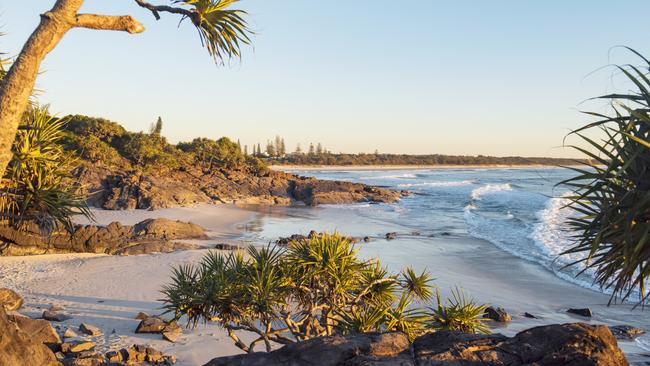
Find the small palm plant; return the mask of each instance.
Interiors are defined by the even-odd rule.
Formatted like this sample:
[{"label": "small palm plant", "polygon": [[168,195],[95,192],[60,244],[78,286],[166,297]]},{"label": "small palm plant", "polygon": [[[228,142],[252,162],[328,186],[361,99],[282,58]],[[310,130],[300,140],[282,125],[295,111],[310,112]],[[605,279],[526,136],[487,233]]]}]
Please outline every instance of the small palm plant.
[{"label": "small palm plant", "polygon": [[[425,311],[414,306],[432,299],[431,277],[426,271],[418,274],[410,267],[398,275],[392,275],[375,260],[361,260],[357,255],[357,251],[347,238],[337,234],[322,234],[303,241],[292,242],[286,249],[281,247],[249,248],[247,254],[233,253],[226,255],[215,252],[208,253],[199,265],[185,265],[174,269],[172,282],[163,289],[164,310],[174,313],[176,318],[187,317],[188,325],[193,326],[200,321],[215,321],[225,328],[236,345],[246,352],[252,352],[257,344],[263,343],[270,352],[273,343],[285,344],[323,336],[361,332],[401,331],[412,338],[426,331],[430,317]],[[247,331],[257,335],[253,341],[247,344],[238,336],[238,331]],[[479,320],[464,327],[471,332],[471,326],[482,324]]]},{"label": "small palm plant", "polygon": [[[646,282],[650,273],[650,82],[648,76],[650,62],[634,50],[628,49],[642,59],[644,67],[629,65],[615,66],[631,83],[634,89],[628,93],[606,95],[598,98],[611,101],[612,115],[586,112],[591,116],[595,116],[598,120],[572,132],[591,148],[572,147],[591,160],[582,167],[570,167],[578,175],[561,183],[573,189],[570,206],[578,216],[567,222],[575,234],[576,245],[562,254],[583,253],[583,257],[570,265],[584,264],[582,272],[593,269],[595,276],[595,283],[612,292],[610,303],[618,299],[627,300],[637,289],[640,303],[646,303],[649,295],[646,290]],[[601,131],[603,139],[595,140],[587,136],[586,131]]]},{"label": "small palm plant", "polygon": [[77,194],[77,187],[70,180],[70,173],[75,165],[75,159],[65,152],[59,143],[63,136],[63,126],[66,121],[51,117],[46,107],[32,107],[26,113],[23,122],[20,126],[12,149],[13,157],[0,184],[0,221],[19,229],[23,223],[34,222],[45,232],[50,232],[60,226],[72,231],[73,225],[71,219],[73,215],[80,214],[92,216],[83,197]]},{"label": "small palm plant", "polygon": [[438,290],[436,294],[437,302],[437,307],[431,309],[428,327],[435,330],[458,331],[470,333],[490,333],[489,327],[483,323],[482,317],[485,310],[486,306],[482,304],[478,304],[473,300],[468,298],[462,290],[456,288],[452,290],[452,296],[446,299],[446,303],[442,301],[442,298]]}]

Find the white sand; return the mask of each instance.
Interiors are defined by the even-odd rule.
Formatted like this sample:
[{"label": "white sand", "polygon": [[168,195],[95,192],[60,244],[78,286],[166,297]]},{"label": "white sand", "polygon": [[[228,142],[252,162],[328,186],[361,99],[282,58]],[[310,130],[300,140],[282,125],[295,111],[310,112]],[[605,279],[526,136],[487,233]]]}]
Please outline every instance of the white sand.
[{"label": "white sand", "polygon": [[[239,352],[223,330],[214,325],[206,325],[194,330],[185,330],[184,334],[176,344],[163,341],[160,334],[134,334],[139,321],[132,318],[140,311],[159,315],[161,303],[157,301],[162,295],[158,292],[170,278],[170,268],[179,264],[198,261],[205,252],[198,250],[163,254],[128,256],[112,256],[88,254],[49,255],[25,257],[0,257],[0,287],[8,287],[16,290],[24,296],[26,304],[21,313],[32,316],[38,316],[51,304],[62,305],[73,319],[60,324],[76,329],[83,321],[100,327],[106,335],[92,339],[98,343],[98,350],[105,351],[135,344],[148,344],[161,351],[177,356],[180,365],[201,365],[217,356],[234,354]],[[163,217],[195,222],[218,234],[218,242],[229,241],[238,233],[237,226],[252,219],[256,214],[229,206],[212,206],[204,205],[192,208],[167,209],[156,211],[95,211],[97,221],[103,225],[117,220],[125,224],[132,224],[150,217]]]}]

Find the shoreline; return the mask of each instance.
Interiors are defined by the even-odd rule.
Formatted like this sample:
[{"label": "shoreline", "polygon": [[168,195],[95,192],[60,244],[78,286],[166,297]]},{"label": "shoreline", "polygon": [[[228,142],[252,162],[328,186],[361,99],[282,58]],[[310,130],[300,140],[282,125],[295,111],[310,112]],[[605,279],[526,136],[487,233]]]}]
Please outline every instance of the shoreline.
[{"label": "shoreline", "polygon": [[[103,225],[116,221],[126,225],[146,219],[163,217],[171,219],[194,222],[204,227],[210,236],[210,240],[192,240],[198,244],[203,244],[204,249],[125,256],[82,253],[0,257],[0,286],[16,290],[23,298],[25,303],[18,313],[39,319],[43,311],[54,305],[64,307],[64,313],[71,315],[72,319],[60,323],[52,322],[52,326],[69,327],[76,330],[82,322],[101,328],[103,335],[98,337],[83,336],[96,343],[96,350],[102,353],[138,344],[146,345],[167,354],[177,356],[179,366],[199,366],[216,357],[242,353],[231,341],[226,332],[215,324],[202,324],[194,329],[187,329],[183,321],[179,322],[184,332],[175,344],[163,340],[160,334],[136,334],[135,330],[139,322],[135,317],[140,311],[154,316],[162,313],[160,298],[163,286],[170,281],[172,268],[179,265],[197,263],[216,243],[247,244],[243,228],[259,218],[260,213],[225,204],[170,208],[153,211],[143,210],[118,211],[93,210],[98,224]],[[85,220],[77,219],[77,223],[84,224]],[[243,335],[244,341],[252,336]],[[167,319],[173,315],[166,314]]]},{"label": "shoreline", "polygon": [[528,169],[534,168],[545,169],[557,169],[563,167],[559,166],[537,164],[523,165],[506,165],[494,164],[492,165],[270,165],[269,169],[277,171],[361,171],[384,170],[434,170],[438,169],[442,170],[453,169]]},{"label": "shoreline", "polygon": [[[491,323],[493,332],[510,336],[524,329],[552,323],[582,322],[594,324],[630,324],[650,329],[650,320],[625,305],[607,307],[607,295],[561,280],[540,265],[521,259],[501,250],[486,240],[462,236],[441,237],[405,236],[391,242],[382,239],[380,233],[404,228],[373,221],[353,222],[357,217],[353,211],[335,207],[315,209],[301,207],[241,207],[234,205],[199,205],[151,211],[142,210],[122,211],[95,210],[100,225],[116,221],[127,224],[147,218],[160,217],[190,221],[204,226],[211,234],[210,245],[221,242],[228,243],[266,245],[265,240],[281,234],[306,233],[309,229],[326,230],[330,227],[343,229],[349,235],[375,234],[372,243],[358,245],[363,258],[380,258],[383,265],[394,273],[411,264],[418,272],[428,267],[445,297],[453,287],[460,286],[478,301],[504,307],[513,315],[513,321],[506,324]],[[94,339],[100,352],[137,344],[144,344],[177,357],[179,366],[200,366],[214,358],[242,353],[232,342],[225,331],[214,324],[201,324],[195,329],[185,329],[177,343],[166,342],[157,334],[134,334],[138,321],[133,318],[140,310],[152,314],[160,314],[160,289],[169,281],[173,265],[196,263],[204,256],[206,250],[192,250],[163,254],[150,254],[130,256],[111,256],[100,254],[65,254],[22,257],[0,257],[0,275],[4,286],[17,290],[26,300],[21,313],[36,318],[51,304],[63,306],[74,319],[58,324],[77,328],[81,322],[99,326],[106,336]],[[636,342],[618,342],[631,362],[644,360]],[[588,306],[596,312],[594,318],[589,319],[567,314],[566,308]],[[523,312],[530,312],[541,318],[532,320],[523,316]],[[245,235],[252,232],[257,235],[253,241]]]}]

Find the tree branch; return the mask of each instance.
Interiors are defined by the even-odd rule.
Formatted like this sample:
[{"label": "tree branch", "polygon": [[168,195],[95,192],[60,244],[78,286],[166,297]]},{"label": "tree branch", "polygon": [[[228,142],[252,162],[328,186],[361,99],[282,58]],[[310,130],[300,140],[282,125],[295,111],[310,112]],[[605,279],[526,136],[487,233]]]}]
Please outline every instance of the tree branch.
[{"label": "tree branch", "polygon": [[100,30],[106,30],[125,31],[132,34],[140,33],[144,31],[144,26],[134,18],[131,16],[114,16],[90,14],[78,14],[75,18],[73,26],[76,27]]},{"label": "tree branch", "polygon": [[196,17],[196,13],[190,10],[182,8],[163,5],[154,5],[144,0],[135,0],[136,3],[141,7],[151,11],[156,20],[160,20],[160,12],[166,12],[175,14],[179,14],[190,18],[194,22]]}]

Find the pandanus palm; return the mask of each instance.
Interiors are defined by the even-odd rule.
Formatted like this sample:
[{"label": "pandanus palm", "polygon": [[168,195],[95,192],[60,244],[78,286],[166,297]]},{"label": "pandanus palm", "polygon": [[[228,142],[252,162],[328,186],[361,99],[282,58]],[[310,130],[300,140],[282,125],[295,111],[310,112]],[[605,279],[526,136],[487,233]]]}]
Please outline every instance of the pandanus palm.
[{"label": "pandanus palm", "polygon": [[[589,147],[572,146],[588,158],[589,162],[580,167],[569,167],[578,175],[561,183],[573,189],[570,206],[577,214],[567,222],[575,234],[576,245],[563,254],[583,253],[583,258],[571,263],[584,265],[583,272],[591,269],[595,274],[595,282],[612,293],[610,303],[619,299],[629,299],[637,290],[640,303],[646,303],[649,295],[646,290],[646,282],[650,273],[650,80],[648,76],[650,62],[637,52],[629,49],[644,62],[643,68],[631,65],[616,66],[617,70],[631,83],[633,90],[628,93],[607,95],[597,98],[611,101],[611,115],[587,112],[598,120],[572,132]],[[600,131],[603,137],[600,141],[587,136],[589,131]]]},{"label": "pandanus palm", "polygon": [[[226,329],[236,345],[246,352],[252,352],[256,344],[263,342],[267,350],[271,350],[271,342],[282,344],[340,333],[379,331],[402,331],[412,338],[425,331],[432,319],[425,311],[417,308],[414,304],[428,301],[432,298],[431,278],[426,271],[419,274],[410,268],[397,275],[392,275],[375,260],[364,260],[358,257],[357,251],[347,238],[337,234],[323,234],[301,241],[290,243],[287,249],[275,247],[250,248],[245,256],[238,252],[225,255],[214,252],[207,254],[198,266],[180,266],[174,270],[172,282],[164,288],[164,308],[178,318],[186,316],[191,326],[200,320],[217,322]],[[477,312],[467,313],[468,307],[455,309],[454,314],[466,321],[463,329],[471,331],[482,324]],[[244,343],[236,333],[241,330],[252,332],[258,336],[249,344]]]},{"label": "pandanus palm", "polygon": [[45,107],[33,107],[24,115],[24,121],[19,128],[16,141],[13,146],[13,156],[0,187],[0,220],[19,229],[24,222],[36,222],[44,232],[50,232],[60,226],[72,230],[72,215],[81,214],[91,217],[91,213],[85,203],[84,197],[78,194],[76,184],[70,182],[70,172],[75,166],[75,158],[65,152],[59,143],[63,136],[63,126],[67,121],[51,117]]}]

